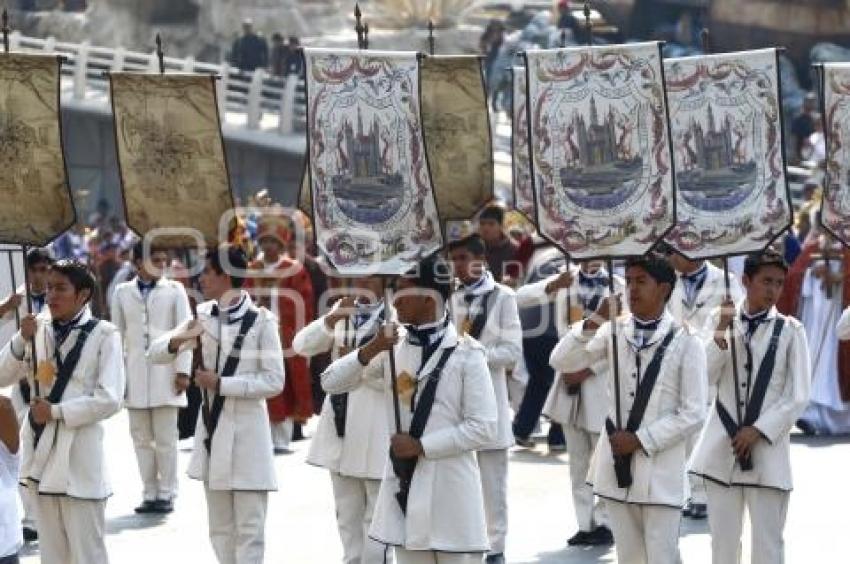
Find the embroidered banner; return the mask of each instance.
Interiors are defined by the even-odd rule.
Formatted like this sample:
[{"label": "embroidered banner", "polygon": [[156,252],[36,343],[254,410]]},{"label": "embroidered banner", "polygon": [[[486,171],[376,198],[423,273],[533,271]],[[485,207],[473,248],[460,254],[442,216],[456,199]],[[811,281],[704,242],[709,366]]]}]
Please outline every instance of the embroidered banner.
[{"label": "embroidered banner", "polygon": [[479,58],[475,56],[429,56],[421,62],[421,98],[423,125],[430,169],[439,213],[442,220],[468,220],[493,197],[493,154],[487,97]]},{"label": "embroidered banner", "polygon": [[575,259],[643,255],[674,225],[674,185],[659,43],[653,43],[531,51],[526,53],[532,178],[536,197],[538,226],[542,234]]},{"label": "embroidered banner", "polygon": [[677,205],[677,225],[667,238],[668,242],[685,255],[694,258],[750,253],[763,249],[791,225],[791,200],[786,181],[777,55],[774,49],[665,60],[665,71],[676,171]]},{"label": "embroidered banner", "polygon": [[419,95],[419,61],[416,53],[395,53],[372,51],[305,49],[307,76],[307,115],[309,174],[317,246],[342,274],[399,274],[407,271],[423,257],[440,249],[443,241],[424,145]]},{"label": "embroidered banner", "polygon": [[527,92],[527,84],[525,67],[512,67],[512,176],[514,208],[522,213],[533,222],[536,221],[533,188],[531,180],[529,161],[528,130],[528,117],[526,100]]},{"label": "embroidered banner", "polygon": [[0,200],[0,239],[3,243],[43,246],[72,226],[77,219],[66,173],[62,144],[59,108],[60,60],[55,56],[14,54],[0,54]]},{"label": "embroidered banner", "polygon": [[155,230],[155,244],[176,247],[191,247],[204,243],[215,244],[227,234],[219,231],[224,214],[234,206],[228,175],[215,93],[215,77],[204,75],[110,73],[110,77],[118,159],[128,225],[143,236]]},{"label": "embroidered banner", "polygon": [[850,246],[850,63],[829,63],[824,65],[820,75],[821,81],[822,104],[824,112],[826,147],[826,171],[820,217],[822,226],[846,246]]}]

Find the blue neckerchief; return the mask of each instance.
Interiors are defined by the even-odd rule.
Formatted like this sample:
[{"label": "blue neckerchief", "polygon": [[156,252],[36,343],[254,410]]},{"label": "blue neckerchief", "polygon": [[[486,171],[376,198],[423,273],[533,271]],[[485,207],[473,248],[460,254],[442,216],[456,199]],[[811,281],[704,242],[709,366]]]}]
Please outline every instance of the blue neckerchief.
[{"label": "blue neckerchief", "polygon": [[149,282],[144,282],[141,278],[137,277],[136,279],[137,285],[141,294],[143,298],[146,298],[149,292],[153,289],[157,282],[157,280],[155,279]]},{"label": "blue neckerchief", "polygon": [[601,268],[592,275],[588,274],[579,269],[578,283],[579,281],[578,294],[578,298],[586,314],[593,312],[597,309],[599,303],[604,296],[609,286],[609,278],[606,270]]},{"label": "blue neckerchief", "polygon": [[52,320],[52,325],[54,333],[55,350],[57,355],[60,348],[67,339],[73,329],[75,329],[85,310],[85,306],[70,322],[64,322],[57,320]]},{"label": "blue neckerchief", "polygon": [[746,324],[746,333],[745,338],[747,342],[749,342],[760,325],[767,321],[769,310],[765,310],[754,315],[750,315],[743,311],[741,313],[741,321]]},{"label": "blue neckerchief", "polygon": [[686,307],[690,309],[694,307],[697,298],[706,280],[708,271],[708,266],[705,262],[702,267],[690,274],[684,274],[680,276],[685,296],[683,302]]},{"label": "blue neckerchief", "polygon": [[[356,312],[352,319],[354,334],[351,341],[355,343],[365,344],[373,338],[385,320],[386,316],[386,309],[382,300],[376,304],[356,304]],[[356,338],[357,331],[369,324],[374,319],[366,333],[359,339]]]},{"label": "blue neckerchief", "polygon": [[221,313],[225,316],[223,321],[227,324],[232,324],[240,321],[241,317],[237,318],[232,315],[240,310],[244,304],[246,299],[246,295],[242,294],[241,298],[235,305],[225,308],[219,308],[218,304],[213,304],[210,313],[211,317],[219,317]]},{"label": "blue neckerchief", "polygon": [[408,343],[415,346],[422,347],[422,359],[420,365],[420,371],[438,348],[449,322],[447,313],[440,322],[433,323],[418,327],[410,325],[406,325]]},{"label": "blue neckerchief", "polygon": [[641,320],[634,316],[632,316],[635,340],[641,350],[647,347],[647,345],[658,328],[661,322],[661,318],[655,320],[645,321]]},{"label": "blue neckerchief", "polygon": [[30,297],[33,309],[33,313],[37,315],[44,309],[46,301],[46,292],[41,294],[31,294]]}]

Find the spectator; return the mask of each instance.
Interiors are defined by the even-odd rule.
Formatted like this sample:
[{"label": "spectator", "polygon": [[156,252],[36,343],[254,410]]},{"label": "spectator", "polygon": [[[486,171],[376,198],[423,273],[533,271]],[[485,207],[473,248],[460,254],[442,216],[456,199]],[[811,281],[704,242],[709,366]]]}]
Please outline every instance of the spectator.
[{"label": "spectator", "polygon": [[19,562],[17,554],[23,542],[17,498],[20,462],[19,447],[19,424],[11,400],[4,396],[0,396],[0,564],[15,564]]},{"label": "spectator", "polygon": [[290,55],[290,46],[285,43],[282,34],[276,32],[271,36],[272,44],[270,56],[270,71],[272,75],[279,77],[285,76]]},{"label": "spectator", "polygon": [[245,19],[242,24],[243,34],[234,41],[231,53],[231,63],[242,71],[247,72],[252,72],[258,68],[265,68],[268,66],[269,52],[266,40],[254,32],[252,19]]},{"label": "spectator", "polygon": [[516,260],[518,244],[504,233],[504,226],[505,208],[499,204],[492,204],[483,209],[479,217],[479,233],[487,248],[487,260],[489,269],[497,282],[504,282],[505,277],[515,279],[519,276],[519,265]]},{"label": "spectator", "polygon": [[303,71],[303,59],[302,54],[300,51],[300,41],[298,37],[294,36],[290,36],[288,39],[289,43],[288,45],[289,51],[288,58],[286,64],[286,75],[301,75]]},{"label": "spectator", "polygon": [[795,117],[791,123],[791,131],[794,138],[795,148],[795,159],[799,162],[802,158],[803,148],[808,138],[815,132],[816,126],[816,117],[818,113],[818,102],[816,94],[812,92],[806,94],[800,114]]}]

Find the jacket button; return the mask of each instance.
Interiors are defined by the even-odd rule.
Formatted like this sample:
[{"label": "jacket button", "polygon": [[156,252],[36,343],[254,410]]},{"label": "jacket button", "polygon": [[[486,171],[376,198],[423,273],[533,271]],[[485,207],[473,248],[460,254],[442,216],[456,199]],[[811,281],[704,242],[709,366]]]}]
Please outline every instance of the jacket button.
[{"label": "jacket button", "polygon": [[632,373],[631,377],[634,379],[636,379],[637,375],[636,373]]},{"label": "jacket button", "polygon": [[747,386],[746,382],[742,382],[741,385],[742,388],[746,388]]},{"label": "jacket button", "polygon": [[636,396],[635,395],[635,392],[630,392],[629,396],[630,395],[632,397]]}]

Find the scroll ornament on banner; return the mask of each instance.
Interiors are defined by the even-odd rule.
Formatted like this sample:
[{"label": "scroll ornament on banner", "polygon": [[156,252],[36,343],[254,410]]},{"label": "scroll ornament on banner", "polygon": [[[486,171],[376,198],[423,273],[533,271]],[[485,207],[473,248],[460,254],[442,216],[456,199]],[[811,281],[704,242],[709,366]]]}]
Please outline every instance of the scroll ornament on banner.
[{"label": "scroll ornament on banner", "polygon": [[821,78],[822,82],[823,103],[825,115],[826,155],[826,173],[823,198],[821,205],[821,224],[846,246],[850,246],[850,64],[832,63],[823,65]]}]

